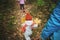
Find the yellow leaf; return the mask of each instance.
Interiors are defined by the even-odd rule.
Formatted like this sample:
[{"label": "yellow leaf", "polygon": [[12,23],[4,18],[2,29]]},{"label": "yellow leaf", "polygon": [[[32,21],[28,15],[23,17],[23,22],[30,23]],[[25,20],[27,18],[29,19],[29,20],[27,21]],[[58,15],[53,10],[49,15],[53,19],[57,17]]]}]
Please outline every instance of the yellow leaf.
[{"label": "yellow leaf", "polygon": [[36,19],[35,17],[34,22],[37,24],[41,23],[41,20],[37,18]]},{"label": "yellow leaf", "polygon": [[21,23],[24,23],[26,21],[24,16],[23,18],[22,16],[21,21]]}]

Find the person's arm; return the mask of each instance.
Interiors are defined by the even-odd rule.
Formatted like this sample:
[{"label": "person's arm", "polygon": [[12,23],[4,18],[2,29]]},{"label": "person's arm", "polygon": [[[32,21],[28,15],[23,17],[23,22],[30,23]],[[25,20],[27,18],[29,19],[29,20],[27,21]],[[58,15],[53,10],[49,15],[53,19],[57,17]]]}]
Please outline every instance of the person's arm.
[{"label": "person's arm", "polygon": [[60,29],[60,18],[59,13],[60,15],[60,10],[59,5],[53,10],[53,14],[51,14],[50,18],[47,22],[45,27],[42,31],[41,36],[42,40],[43,40],[47,39],[50,35]]},{"label": "person's arm", "polygon": [[34,28],[37,28],[38,26],[38,25],[34,20],[32,25],[30,25]]},{"label": "person's arm", "polygon": [[42,40],[46,40],[50,35],[56,31],[57,31],[57,27],[54,26],[50,26],[53,24],[47,23],[45,27],[42,31],[41,36]]},{"label": "person's arm", "polygon": [[34,24],[33,27],[36,28],[38,27],[38,24]]}]

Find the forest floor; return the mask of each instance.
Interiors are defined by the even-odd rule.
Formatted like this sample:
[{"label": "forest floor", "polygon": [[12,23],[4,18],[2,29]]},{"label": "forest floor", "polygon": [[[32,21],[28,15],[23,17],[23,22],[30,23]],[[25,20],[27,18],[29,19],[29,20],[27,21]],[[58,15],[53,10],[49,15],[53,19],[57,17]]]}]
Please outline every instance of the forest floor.
[{"label": "forest floor", "polygon": [[[47,20],[48,19],[44,17],[46,16],[47,17],[49,15],[43,14],[44,13],[40,11],[39,14],[37,13],[38,14],[38,18],[41,17],[39,20],[41,20],[41,23],[40,23],[38,28],[34,30],[33,29],[33,33],[31,37],[32,40],[42,40],[40,38],[40,34],[42,29],[44,25]],[[16,16],[17,16],[17,22],[18,26],[17,24],[18,28],[17,27],[18,31],[20,31],[20,28],[21,24],[20,26],[21,22],[22,15],[24,15],[24,13],[22,13],[19,9],[18,12]],[[29,9],[32,9],[34,5],[25,5],[25,10],[27,10],[32,11]],[[21,32],[18,32],[21,38],[21,40],[25,40],[23,34]],[[49,14],[49,12],[45,12],[48,14]],[[37,18],[36,16],[35,18]]]}]

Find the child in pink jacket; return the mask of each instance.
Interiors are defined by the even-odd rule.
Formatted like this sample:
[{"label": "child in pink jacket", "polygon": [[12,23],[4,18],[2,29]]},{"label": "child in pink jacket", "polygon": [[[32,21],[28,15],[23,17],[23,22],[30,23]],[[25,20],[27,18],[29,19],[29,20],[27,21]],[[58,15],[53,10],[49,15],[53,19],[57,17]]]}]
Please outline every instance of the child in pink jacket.
[{"label": "child in pink jacket", "polygon": [[20,9],[24,11],[22,12],[24,12],[25,7],[24,9],[25,1],[27,0],[18,0],[18,1],[20,5]]}]

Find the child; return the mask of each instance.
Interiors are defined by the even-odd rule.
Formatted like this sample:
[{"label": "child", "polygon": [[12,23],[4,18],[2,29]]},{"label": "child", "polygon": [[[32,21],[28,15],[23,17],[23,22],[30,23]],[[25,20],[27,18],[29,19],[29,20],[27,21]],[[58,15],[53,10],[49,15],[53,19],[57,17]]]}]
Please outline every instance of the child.
[{"label": "child", "polygon": [[25,8],[24,9],[25,1],[27,0],[18,0],[20,5],[20,9],[24,11],[23,12],[26,12],[24,10]]},{"label": "child", "polygon": [[30,37],[32,33],[32,30],[35,26],[35,28],[38,27],[38,23],[37,25],[32,19],[32,15],[31,17],[30,13],[26,13],[26,19],[25,17],[26,21],[22,24],[22,30],[26,40],[31,40]]}]

